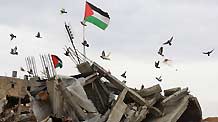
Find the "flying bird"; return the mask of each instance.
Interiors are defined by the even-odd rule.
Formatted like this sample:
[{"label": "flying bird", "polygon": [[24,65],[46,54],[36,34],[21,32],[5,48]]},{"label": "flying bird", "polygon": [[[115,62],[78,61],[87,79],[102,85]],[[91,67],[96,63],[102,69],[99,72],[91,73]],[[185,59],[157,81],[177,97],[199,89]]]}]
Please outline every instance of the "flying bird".
[{"label": "flying bird", "polygon": [[70,53],[68,47],[65,51],[64,55],[67,56],[71,56],[69,55]]},{"label": "flying bird", "polygon": [[25,72],[25,69],[22,67],[20,67],[20,70],[24,72]]},{"label": "flying bird", "polygon": [[210,55],[214,50],[213,48],[212,50],[207,52],[203,52],[203,54],[207,54],[209,57]]},{"label": "flying bird", "polygon": [[89,47],[89,45],[85,39],[82,43],[83,46]]},{"label": "flying bird", "polygon": [[33,70],[31,69],[28,71],[26,71],[30,74],[33,74]]},{"label": "flying bird", "polygon": [[159,64],[160,62],[161,61],[157,61],[156,63],[155,61],[155,66],[156,68],[160,68]]},{"label": "flying bird", "polygon": [[105,60],[110,60],[109,56],[110,56],[111,53],[109,52],[107,56],[106,55],[103,49],[102,54],[100,57]]},{"label": "flying bird", "polygon": [[42,38],[40,34],[40,33],[39,31],[35,37],[40,38]]},{"label": "flying bird", "polygon": [[158,52],[159,55],[164,56],[163,53],[163,47],[160,47],[159,51]]},{"label": "flying bird", "polygon": [[16,36],[15,35],[11,33],[10,36],[12,41],[15,37],[16,39]]},{"label": "flying bird", "polygon": [[60,10],[61,14],[66,14],[68,12],[63,8]]},{"label": "flying bird", "polygon": [[164,45],[169,44],[170,47],[172,45],[173,35],[167,42],[163,43]]},{"label": "flying bird", "polygon": [[163,60],[163,63],[169,65],[169,66],[172,65],[172,60],[171,59],[167,59],[167,58]]},{"label": "flying bird", "polygon": [[12,48],[10,54],[14,55],[18,55],[17,48],[17,46],[14,47],[16,48]]},{"label": "flying bird", "polygon": [[126,71],[122,74],[120,75],[124,78],[126,78]]},{"label": "flying bird", "polygon": [[162,80],[161,76],[157,77],[156,76],[156,81],[157,79],[160,83]]}]

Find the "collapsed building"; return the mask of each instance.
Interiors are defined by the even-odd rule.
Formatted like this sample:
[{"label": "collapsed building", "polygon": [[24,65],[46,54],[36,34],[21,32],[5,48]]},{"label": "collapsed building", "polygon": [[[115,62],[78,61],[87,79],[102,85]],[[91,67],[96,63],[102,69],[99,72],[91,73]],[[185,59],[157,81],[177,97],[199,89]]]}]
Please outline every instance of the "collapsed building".
[{"label": "collapsed building", "polygon": [[[32,84],[30,85],[30,81],[25,81],[28,85],[24,85],[23,89],[27,94],[22,95],[22,99],[28,96],[29,100],[29,106],[27,111],[33,114],[26,114],[25,121],[31,121],[48,121],[52,116],[63,121],[66,120],[74,122],[201,122],[202,116],[202,112],[199,104],[197,98],[189,94],[188,88],[173,88],[162,91],[160,85],[156,85],[148,88],[135,89],[128,87],[122,82],[98,64],[94,62],[84,62],[76,66],[81,74],[70,76],[58,76],[42,81],[31,81]],[[18,114],[17,114],[18,110],[10,111],[2,110],[5,111],[1,114],[1,122],[9,120],[17,115],[20,122],[23,114],[20,109]],[[6,109],[15,109],[17,103],[11,108]],[[28,86],[32,86],[31,89],[27,90]],[[7,115],[3,114],[6,111]],[[19,102],[24,106],[23,103]],[[3,105],[7,106],[8,104]]]}]

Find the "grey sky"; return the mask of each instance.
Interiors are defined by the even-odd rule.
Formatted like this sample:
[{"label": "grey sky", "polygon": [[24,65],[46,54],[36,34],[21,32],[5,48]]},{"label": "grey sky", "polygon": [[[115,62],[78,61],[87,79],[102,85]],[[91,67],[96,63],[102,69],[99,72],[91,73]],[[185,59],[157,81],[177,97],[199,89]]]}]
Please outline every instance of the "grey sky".
[{"label": "grey sky", "polygon": [[[112,73],[122,80],[119,75],[125,70],[127,70],[127,85],[131,87],[138,87],[142,84],[148,87],[158,83],[155,79],[156,76],[162,75],[163,79],[162,85],[163,89],[180,86],[184,87],[188,86],[190,90],[200,101],[203,111],[204,116],[218,116],[218,99],[214,94],[218,92],[218,52],[218,0],[212,0],[208,1],[202,0],[182,0],[178,1],[172,0],[154,0],[150,1],[140,0],[131,1],[121,0],[110,0],[106,1],[96,0],[88,0],[110,14],[111,20],[108,28],[104,31],[89,23],[86,32],[86,37],[91,46],[87,50],[87,56],[109,69]],[[0,65],[1,69],[0,74],[10,76],[12,70],[19,70],[20,66],[26,67],[24,59],[27,56],[35,56],[37,61],[38,69],[41,69],[39,54],[48,53],[57,54],[63,60],[64,64],[63,69],[58,69],[58,73],[63,74],[71,74],[76,73],[75,65],[68,58],[63,55],[63,49],[64,45],[70,45],[64,27],[65,20],[71,24],[75,38],[75,42],[78,48],[81,49],[82,35],[82,29],[79,22],[82,20],[84,12],[84,5],[85,1],[77,0],[1,0],[0,9],[0,32],[1,36],[0,55],[2,58]],[[163,64],[160,70],[154,69],[154,61],[163,59],[156,54],[161,44],[172,36],[174,36],[173,45],[170,47],[166,46],[164,49],[166,57],[173,60],[172,66],[167,66]],[[111,51],[112,61],[102,61],[99,57],[102,50]],[[9,54],[11,48],[18,45],[19,56],[13,56]],[[215,48],[215,52],[209,57],[202,55],[202,51],[206,51]],[[65,15],[60,15],[59,10],[64,7],[69,13]],[[14,41],[10,41],[9,33],[13,33],[18,36]],[[36,40],[35,36],[39,30],[44,38]]]}]

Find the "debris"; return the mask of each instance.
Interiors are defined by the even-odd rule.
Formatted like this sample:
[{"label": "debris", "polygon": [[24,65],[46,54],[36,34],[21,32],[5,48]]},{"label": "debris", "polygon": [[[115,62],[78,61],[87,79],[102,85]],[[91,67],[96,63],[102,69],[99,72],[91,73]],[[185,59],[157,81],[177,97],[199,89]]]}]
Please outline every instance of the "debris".
[{"label": "debris", "polygon": [[[98,64],[95,62],[87,62],[89,61],[76,65],[81,74],[70,76],[60,76],[58,75],[43,82],[41,81],[34,81],[35,85],[30,85],[33,82],[29,80],[26,81],[31,87],[30,92],[26,90],[26,97],[19,98],[15,97],[10,98],[16,98],[16,102],[11,103],[8,99],[7,104],[3,105],[3,114],[0,115],[1,119],[0,122],[7,121],[14,121],[18,119],[28,120],[35,117],[35,121],[40,121],[47,122],[51,120],[81,122],[189,122],[187,121],[201,122],[202,116],[201,108],[196,98],[189,94],[188,88],[179,88],[181,87],[164,90],[164,96],[161,94],[162,90],[159,84],[148,88],[143,85],[141,89],[135,89],[128,87],[118,79]],[[16,85],[21,83],[15,80],[16,82],[14,89],[18,88]],[[24,105],[24,101],[21,99],[28,99],[25,103],[28,107]],[[18,114],[18,107],[22,111]],[[23,107],[28,108],[24,111]]]}]

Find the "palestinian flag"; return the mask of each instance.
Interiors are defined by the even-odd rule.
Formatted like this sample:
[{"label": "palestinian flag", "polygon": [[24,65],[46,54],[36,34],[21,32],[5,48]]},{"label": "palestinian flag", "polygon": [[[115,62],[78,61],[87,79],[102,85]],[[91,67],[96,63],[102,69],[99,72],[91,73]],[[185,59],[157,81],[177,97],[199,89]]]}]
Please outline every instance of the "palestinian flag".
[{"label": "palestinian flag", "polygon": [[85,10],[85,15],[84,20],[85,22],[89,22],[104,30],[106,29],[109,23],[110,19],[110,18],[107,12],[105,12],[95,6],[90,3],[86,1]]},{"label": "palestinian flag", "polygon": [[55,55],[51,55],[51,57],[53,62],[54,68],[60,67],[61,69],[63,65],[62,66],[62,61],[59,57]]}]

